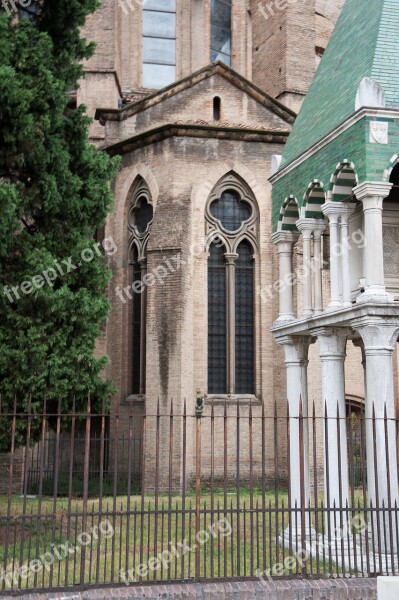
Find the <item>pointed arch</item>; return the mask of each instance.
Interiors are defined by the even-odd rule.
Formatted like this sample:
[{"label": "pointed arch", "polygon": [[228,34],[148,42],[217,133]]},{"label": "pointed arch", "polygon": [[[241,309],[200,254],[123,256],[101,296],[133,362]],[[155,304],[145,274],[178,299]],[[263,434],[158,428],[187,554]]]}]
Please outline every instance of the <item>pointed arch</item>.
[{"label": "pointed arch", "polygon": [[256,265],[253,256],[258,252],[259,208],[252,190],[245,180],[234,171],[230,170],[219,178],[210,191],[204,207],[205,221],[205,239],[208,251],[208,394],[215,395],[235,394],[251,396],[255,393],[255,287]]},{"label": "pointed arch", "polygon": [[216,236],[223,240],[229,252],[233,252],[237,238],[245,234],[255,248],[258,248],[258,236],[259,208],[255,198],[250,188],[244,180],[234,172],[230,171],[220,179],[211,191],[206,203],[205,210],[206,244],[209,245],[209,240]]},{"label": "pointed arch", "polygon": [[346,159],[337,165],[335,170],[330,180],[330,188],[332,201],[339,202],[351,201],[353,194],[353,188],[357,186],[359,182],[358,177],[354,163]]},{"label": "pointed arch", "polygon": [[309,185],[307,190],[304,196],[303,206],[304,208],[305,218],[312,218],[322,220],[324,220],[324,216],[321,209],[326,200],[326,196],[323,183],[317,179],[314,179]]},{"label": "pointed arch", "polygon": [[284,201],[283,205],[280,210],[278,226],[278,231],[297,231],[296,224],[300,217],[300,213],[299,204],[297,198],[290,194]]}]

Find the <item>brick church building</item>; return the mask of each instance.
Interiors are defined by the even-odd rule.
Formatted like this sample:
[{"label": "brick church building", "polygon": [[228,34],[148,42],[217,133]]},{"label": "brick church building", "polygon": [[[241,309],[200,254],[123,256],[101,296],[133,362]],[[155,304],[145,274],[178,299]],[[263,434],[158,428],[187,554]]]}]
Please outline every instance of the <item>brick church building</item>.
[{"label": "brick church building", "polygon": [[[113,306],[97,349],[111,358],[106,372],[117,388],[112,407],[123,416],[133,410],[135,415],[169,412],[172,398],[174,411],[180,413],[186,400],[188,413],[193,413],[197,394],[205,396],[205,412],[211,404],[218,410],[251,407],[255,414],[272,411],[275,400],[284,412],[287,396],[283,346],[276,344],[271,329],[279,314],[278,283],[279,261],[272,237],[274,231],[271,176],[277,171],[289,135],[342,8],[343,0],[310,0],[286,3],[249,0],[103,0],[101,8],[86,21],[85,36],[97,44],[96,54],[85,64],[86,75],[77,92],[77,102],[85,104],[94,120],[91,130],[92,143],[121,158],[121,167],[114,183],[115,204],[105,226],[104,236],[112,236],[118,250],[109,260],[113,276],[107,293]],[[347,347],[345,397],[355,408],[365,402],[361,349],[349,341]],[[307,398],[321,403],[321,366],[317,344],[311,345],[308,357],[313,363]],[[301,267],[304,248],[301,239],[293,252],[298,265],[298,283],[293,287],[296,309],[305,311]],[[329,260],[320,276],[326,289],[330,282]],[[328,260],[328,230],[320,235],[323,251]],[[244,454],[246,435],[242,433]]]}]

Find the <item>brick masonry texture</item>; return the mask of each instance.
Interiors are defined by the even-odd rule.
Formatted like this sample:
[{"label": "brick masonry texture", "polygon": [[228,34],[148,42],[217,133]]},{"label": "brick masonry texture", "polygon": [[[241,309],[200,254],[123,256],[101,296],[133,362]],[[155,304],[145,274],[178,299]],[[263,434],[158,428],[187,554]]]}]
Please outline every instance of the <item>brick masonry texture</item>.
[{"label": "brick masonry texture", "polygon": [[204,583],[189,583],[169,585],[153,585],[138,587],[131,587],[96,589],[79,592],[60,592],[48,594],[30,594],[13,596],[27,600],[109,600],[116,598],[151,600],[197,599],[208,600],[212,598],[226,600],[376,600],[376,580],[364,579],[341,579],[329,580],[304,580],[277,581],[261,583],[260,581]]},{"label": "brick masonry texture", "polygon": [[[129,94],[146,100],[123,119],[92,123],[92,141],[102,148],[134,138],[130,147],[121,147],[122,167],[114,183],[115,203],[105,227],[105,235],[113,237],[119,251],[108,260],[113,276],[108,289],[112,307],[102,338],[98,342],[97,351],[111,357],[105,373],[112,378],[117,389],[112,405],[120,414],[121,430],[128,422],[127,416],[133,407],[135,416],[154,413],[159,399],[161,413],[168,413],[172,397],[175,412],[179,414],[186,398],[188,414],[193,412],[196,389],[207,390],[207,257],[206,250],[167,278],[163,285],[148,287],[146,356],[147,380],[145,399],[128,400],[131,393],[131,305],[122,303],[115,295],[116,286],[123,288],[131,281],[131,269],[129,265],[127,216],[131,194],[138,177],[142,177],[150,189],[155,210],[147,254],[148,273],[178,252],[186,261],[192,243],[204,247],[205,206],[212,189],[231,170],[249,186],[259,210],[259,245],[255,261],[256,287],[270,289],[278,277],[278,266],[272,241],[272,198],[270,181],[272,156],[283,153],[284,143],[292,122],[292,115],[262,101],[255,91],[237,83],[237,74],[227,78],[219,72],[193,83],[177,93],[166,93],[160,103],[150,102],[152,91],[142,88],[142,10],[139,2],[131,2],[135,10],[123,11],[115,0],[103,0],[101,8],[86,22],[85,35],[97,42],[97,53],[85,64],[86,76],[78,92],[78,101],[86,104],[91,115],[98,108],[117,109],[121,98]],[[344,0],[309,0],[293,3],[270,2],[265,0],[234,0],[232,4],[232,69],[295,111],[301,106]],[[278,314],[278,299],[276,293],[265,303],[256,294],[256,400],[253,406],[253,416],[259,415],[263,402],[266,414],[271,414],[275,400],[280,415],[284,415],[286,394],[283,349],[275,344],[270,329]],[[206,67],[210,59],[210,0],[177,0],[176,76],[178,80]],[[201,122],[215,129],[199,135],[179,133],[149,141],[149,133],[162,126],[192,124],[194,129]],[[284,131],[285,137],[247,141],[245,130]],[[321,406],[319,368],[315,366],[309,397]],[[213,99],[217,95],[221,100],[221,122],[213,122]],[[151,487],[153,455],[148,455],[146,487]],[[272,457],[273,433],[268,430],[266,455]],[[147,449],[154,446],[155,429],[149,425]],[[175,453],[178,460],[182,431],[175,432]],[[209,445],[204,432],[204,464],[209,464]],[[223,436],[216,435],[215,455],[220,454]],[[160,431],[160,446],[167,447],[167,431]],[[243,430],[241,437],[243,453],[247,455],[247,436]],[[261,447],[254,431],[254,461]],[[269,3],[276,9],[269,19],[264,16]],[[316,366],[318,352],[315,344],[311,350]],[[284,464],[286,448],[280,447],[279,453]],[[234,415],[237,406],[233,403],[228,410]],[[356,390],[362,395],[360,377]],[[298,285],[298,307],[302,300]],[[235,128],[234,136],[225,128]],[[359,358],[355,353],[355,369]]]}]

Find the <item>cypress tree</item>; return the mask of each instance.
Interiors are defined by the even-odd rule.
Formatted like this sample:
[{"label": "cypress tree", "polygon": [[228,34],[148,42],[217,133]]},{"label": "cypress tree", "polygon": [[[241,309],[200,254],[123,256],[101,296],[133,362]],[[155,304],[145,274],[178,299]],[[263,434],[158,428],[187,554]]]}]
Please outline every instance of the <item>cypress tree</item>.
[{"label": "cypress tree", "polygon": [[[94,356],[95,344],[110,308],[105,292],[110,276],[106,259],[95,240],[95,231],[103,225],[112,205],[111,182],[117,171],[117,163],[88,142],[89,119],[84,107],[70,108],[70,94],[83,74],[80,62],[92,55],[94,47],[81,37],[80,30],[88,14],[97,8],[97,0],[43,0],[32,4],[17,17],[4,10],[0,16],[0,371],[0,391],[2,395],[2,412],[13,410],[15,397],[18,411],[26,411],[29,401],[34,411],[40,411],[45,398],[48,410],[55,410],[60,400],[62,411],[69,411],[74,397],[77,409],[85,409],[89,389],[96,409],[112,391],[112,384],[101,376],[107,358]],[[5,418],[0,420],[0,450],[7,450],[9,442]],[[17,443],[23,443],[25,418],[18,422]]]}]

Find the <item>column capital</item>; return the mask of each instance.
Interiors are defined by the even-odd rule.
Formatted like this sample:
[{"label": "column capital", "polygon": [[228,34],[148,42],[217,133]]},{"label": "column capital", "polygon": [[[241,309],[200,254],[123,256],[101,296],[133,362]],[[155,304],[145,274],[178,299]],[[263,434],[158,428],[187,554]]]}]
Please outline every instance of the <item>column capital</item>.
[{"label": "column capital", "polygon": [[346,203],[333,201],[332,200],[325,203],[320,207],[324,215],[328,218],[329,222],[333,224],[337,224],[339,219],[340,218],[347,213],[347,207]]},{"label": "column capital", "polygon": [[355,194],[356,198],[364,203],[364,201],[372,201],[376,202],[380,200],[381,201],[388,196],[392,188],[393,183],[385,182],[381,182],[367,181],[360,184],[353,189],[353,193]]},{"label": "column capital", "polygon": [[294,244],[298,241],[300,233],[295,231],[289,230],[290,231],[281,230],[283,231],[278,231],[272,234],[272,242],[278,247],[283,244]]},{"label": "column capital", "polygon": [[327,222],[326,220],[316,219],[318,220],[315,219],[316,222],[313,229],[313,234],[315,239],[317,240],[321,239],[322,234],[325,230],[327,226]]},{"label": "column capital", "polygon": [[296,222],[296,226],[298,230],[299,231],[300,231],[305,238],[307,236],[310,237],[316,227],[318,221],[317,219],[309,218],[301,218]]},{"label": "column capital", "polygon": [[234,253],[225,253],[224,256],[227,264],[230,265],[234,265],[238,257],[238,254]]},{"label": "column capital", "polygon": [[354,330],[360,334],[363,342],[366,355],[377,353],[392,353],[399,335],[399,326],[397,318],[389,319],[382,317],[365,317],[354,320],[351,324]]},{"label": "column capital", "polygon": [[299,232],[289,231],[280,231],[273,234],[272,237],[273,244],[276,246],[276,250],[278,254],[288,254],[292,255],[293,251],[293,246],[298,240],[300,235]]},{"label": "column capital", "polygon": [[308,351],[310,344],[315,341],[309,336],[292,336],[288,335],[280,337],[276,340],[278,344],[284,346],[285,356],[285,363],[287,366],[297,364],[303,364],[308,362]]},{"label": "column capital", "polygon": [[310,330],[311,335],[318,338],[320,349],[320,356],[321,360],[335,359],[337,358],[344,359],[346,355],[346,344],[351,331],[347,328],[327,327],[321,327]]},{"label": "column capital", "polygon": [[343,224],[347,225],[349,220],[349,217],[352,215],[356,208],[356,203],[348,202],[342,203],[343,205],[343,210],[341,216],[341,224]]}]

